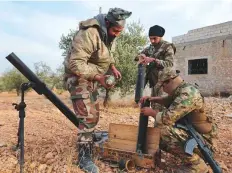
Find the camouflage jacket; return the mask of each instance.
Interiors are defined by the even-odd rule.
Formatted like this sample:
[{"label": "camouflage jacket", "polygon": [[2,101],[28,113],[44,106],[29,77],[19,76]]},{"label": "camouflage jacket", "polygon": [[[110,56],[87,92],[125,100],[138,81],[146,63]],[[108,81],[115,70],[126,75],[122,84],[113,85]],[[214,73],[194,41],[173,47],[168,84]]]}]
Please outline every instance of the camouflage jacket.
[{"label": "camouflage jacket", "polygon": [[[80,22],[79,31],[77,31],[74,37],[69,51],[66,57],[64,62],[66,75],[72,74],[91,81],[96,74],[102,74],[106,73],[109,68],[111,64],[116,63],[111,53],[113,46],[114,40],[109,44],[106,43],[105,38],[107,32],[106,28],[102,27],[104,16],[102,16],[102,23],[97,20],[97,18],[88,19],[88,20]],[[104,28],[105,30],[101,29]]]},{"label": "camouflage jacket", "polygon": [[[174,45],[173,44],[163,40],[161,40],[161,42],[156,46],[151,45],[144,49],[141,53],[141,54],[145,54],[147,57],[156,58],[156,61],[151,63],[150,64],[146,66],[146,78],[145,82],[147,83],[149,80],[150,87],[154,87],[158,81],[158,72],[164,68],[167,67],[172,67],[174,63],[174,56],[176,49]],[[138,60],[138,57],[136,57],[135,60]]]},{"label": "camouflage jacket", "polygon": [[157,114],[155,118],[157,125],[161,125],[161,129],[164,125],[168,126],[168,129],[170,129],[172,136],[177,136],[182,139],[187,139],[188,135],[184,130],[177,128],[173,126],[176,122],[180,123],[182,117],[188,116],[188,118],[192,124],[196,131],[198,131],[204,138],[211,149],[215,148],[213,139],[217,136],[217,126],[213,120],[213,118],[208,115],[206,115],[204,111],[205,107],[204,103],[204,99],[199,90],[195,86],[190,84],[183,81],[181,85],[175,90],[172,96],[164,97],[165,105],[167,108],[166,110]]},{"label": "camouflage jacket", "polygon": [[197,110],[204,109],[204,100],[199,90],[194,86],[190,84],[183,81],[180,86],[178,86],[171,96],[164,97],[165,106],[168,108],[164,111],[160,112],[156,115],[156,119],[157,123],[161,123],[167,125],[173,125],[179,120],[183,117],[192,112]]},{"label": "camouflage jacket", "polygon": [[162,40],[161,41],[157,46],[155,46],[151,45],[144,49],[141,53],[142,54],[144,54],[149,57],[155,58],[157,59],[156,64],[156,66],[163,67],[169,67],[173,66],[174,56],[175,52],[175,48],[174,45],[166,41]]}]

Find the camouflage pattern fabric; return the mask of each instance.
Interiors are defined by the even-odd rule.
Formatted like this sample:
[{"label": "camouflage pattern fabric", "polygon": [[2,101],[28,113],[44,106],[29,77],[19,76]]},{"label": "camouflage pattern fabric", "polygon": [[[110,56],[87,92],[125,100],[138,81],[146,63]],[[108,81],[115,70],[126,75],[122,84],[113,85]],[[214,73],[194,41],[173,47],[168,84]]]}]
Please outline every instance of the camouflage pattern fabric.
[{"label": "camouflage pattern fabric", "polygon": [[[159,44],[155,46],[151,44],[151,45],[145,48],[141,53],[142,54],[144,54],[148,57],[156,58],[157,60],[156,65],[155,63],[154,68],[158,67],[158,68],[162,67],[160,68],[168,67],[172,67],[174,62],[174,50],[172,44],[166,41],[162,40],[161,40]],[[136,57],[135,60],[138,60],[138,57]]]},{"label": "camouflage pattern fabric", "polygon": [[105,74],[109,69],[111,65],[115,63],[115,61],[112,55],[112,52],[114,48],[114,40],[107,46],[101,38],[101,34],[99,30],[103,29],[97,19],[93,18],[85,21],[80,22],[79,31],[76,32],[69,50],[64,62],[65,69],[64,82],[66,89],[70,92],[71,98],[73,105],[74,110],[78,118],[83,118],[85,125],[89,128],[85,128],[83,124],[80,124],[78,128],[78,142],[87,142],[92,141],[92,133],[99,120],[99,104],[97,98],[98,94],[96,85],[92,82],[95,75],[100,74]]},{"label": "camouflage pattern fabric", "polygon": [[[112,55],[112,51],[114,50],[115,41],[114,37],[108,40],[107,28],[105,20],[105,15],[100,14],[94,18],[84,21],[80,22],[79,26],[79,30],[75,34],[63,64],[65,65],[64,83],[66,88],[70,93],[73,106],[75,113],[78,118],[82,119],[82,124],[80,123],[78,127],[78,140],[77,140],[79,155],[78,159],[79,159],[80,168],[87,172],[91,172],[95,173],[99,172],[97,167],[92,160],[90,152],[93,150],[89,144],[93,142],[93,135],[94,128],[97,124],[99,120],[99,107],[97,87],[98,83],[94,82],[94,77],[97,75],[106,74],[115,62],[115,60]],[[115,12],[114,10],[110,12],[115,17],[117,10]],[[119,12],[118,15],[122,17],[124,15]],[[124,19],[130,16],[124,16],[123,19]]]},{"label": "camouflage pattern fabric", "polygon": [[200,156],[198,153],[200,152],[196,150],[192,156],[188,155],[184,152],[184,147],[186,140],[188,136],[185,131],[175,128],[171,126],[163,126],[161,129],[160,149],[169,153],[173,155],[177,158],[181,159],[182,165],[182,166],[175,169],[179,170],[175,172],[190,173],[204,173],[208,172],[208,168],[204,161]]},{"label": "camouflage pattern fabric", "polygon": [[166,125],[174,125],[174,123],[189,113],[196,109],[201,109],[204,104],[204,101],[199,90],[194,87],[194,86],[183,81],[177,89],[175,90],[173,95],[172,96],[172,101],[170,105],[166,111],[162,113],[162,122]]},{"label": "camouflage pattern fabric", "polygon": [[103,41],[99,33],[98,28],[100,28],[98,21],[95,19],[90,19],[80,23],[80,29],[75,35],[67,55],[64,62],[66,76],[73,74],[90,81],[93,79],[96,74],[105,74],[108,70],[111,64],[116,63],[112,55],[112,51],[114,50],[114,40],[108,47]]},{"label": "camouflage pattern fabric", "polygon": [[[66,87],[70,93],[73,106],[75,113],[77,117],[82,119],[84,124],[80,124],[78,128],[78,142],[91,142],[92,140],[92,133],[99,120],[99,103],[97,98],[98,96],[97,87],[97,83],[94,84],[94,83],[78,77],[76,76],[75,76],[67,78]],[[85,124],[88,128],[87,128],[83,125]]]},{"label": "camouflage pattern fabric", "polygon": [[[141,54],[145,54],[148,57],[152,57],[157,59],[157,61],[155,62],[150,63],[146,68],[146,73],[147,74],[148,74],[148,70],[150,74],[151,72],[153,76],[152,79],[153,80],[152,82],[154,86],[153,85],[152,87],[150,83],[151,90],[151,96],[153,97],[157,96],[161,96],[163,93],[162,89],[161,91],[159,85],[157,85],[158,79],[158,75],[160,70],[167,67],[173,67],[174,57],[174,51],[172,46],[169,42],[162,40],[161,41],[159,44],[155,46],[151,44],[151,45],[144,49],[141,53]],[[152,108],[157,109],[159,109],[161,112],[164,108],[161,105],[156,103],[152,103]],[[136,57],[135,60],[138,60],[139,57]],[[146,76],[147,79],[147,75],[146,75]]]},{"label": "camouflage pattern fabric", "polygon": [[[206,166],[199,154],[200,152],[196,150],[194,155],[190,156],[184,153],[184,144],[187,140],[188,136],[185,131],[174,127],[173,126],[176,122],[185,116],[190,114],[192,112],[204,108],[204,100],[198,89],[194,86],[183,81],[177,88],[174,92],[172,96],[168,96],[163,98],[167,107],[167,109],[162,112],[159,112],[156,116],[156,121],[161,129],[161,140],[160,147],[164,150],[180,158],[183,162],[183,164],[189,164],[189,172],[193,173],[197,173],[204,172]],[[216,137],[216,129],[214,124],[213,128],[210,133],[202,135],[211,149],[212,149],[213,145],[213,138]],[[164,81],[171,78],[166,77]]]},{"label": "camouflage pattern fabric", "polygon": [[158,77],[159,78],[158,81],[161,85],[162,82],[169,80],[170,79],[176,78],[175,77],[179,76],[179,72],[178,74],[177,72],[174,68],[170,68],[169,66],[169,68],[165,68],[164,70],[159,72]]},{"label": "camouflage pattern fabric", "polygon": [[[194,86],[190,84],[183,81],[176,89],[173,93],[173,95],[172,96],[168,96],[164,98],[166,101],[165,105],[167,106],[167,109],[162,112],[159,112],[156,116],[156,120],[161,124],[167,125],[170,126],[174,125],[175,123],[176,122],[185,116],[190,114],[191,113],[201,109],[204,109],[204,99],[201,94],[199,90]],[[212,128],[213,128],[211,132],[202,136],[206,137],[205,139],[212,144],[213,142],[211,141],[212,137],[216,137],[217,133],[216,134],[216,129],[217,129],[215,124],[214,123]],[[207,117],[207,121],[211,122],[212,124],[212,117],[204,115]]]},{"label": "camouflage pattern fabric", "polygon": [[[160,96],[163,94],[163,91],[160,85],[158,83],[154,86],[156,87],[151,88],[151,97]],[[157,103],[151,102],[151,106],[152,108],[157,110],[162,111],[166,108],[165,107]]]},{"label": "camouflage pattern fabric", "polygon": [[150,87],[154,87],[157,84],[158,80],[158,75],[161,70],[168,67],[173,67],[174,63],[174,50],[172,46],[169,42],[162,40],[161,41],[157,46],[151,45],[143,50],[141,53],[141,54],[145,54],[147,57],[156,58],[156,61],[151,63],[146,66],[146,78],[151,78],[148,76],[152,76],[152,82],[148,82],[150,83]]}]

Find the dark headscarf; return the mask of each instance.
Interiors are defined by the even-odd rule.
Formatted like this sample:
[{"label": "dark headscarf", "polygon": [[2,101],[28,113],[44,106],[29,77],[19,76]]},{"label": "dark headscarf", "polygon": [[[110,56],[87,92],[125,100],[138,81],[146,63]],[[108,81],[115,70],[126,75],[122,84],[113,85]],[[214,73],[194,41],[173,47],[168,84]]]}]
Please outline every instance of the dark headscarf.
[{"label": "dark headscarf", "polygon": [[165,33],[165,29],[162,27],[158,25],[153,25],[155,26],[150,27],[149,32],[149,36],[154,36],[163,37]]}]

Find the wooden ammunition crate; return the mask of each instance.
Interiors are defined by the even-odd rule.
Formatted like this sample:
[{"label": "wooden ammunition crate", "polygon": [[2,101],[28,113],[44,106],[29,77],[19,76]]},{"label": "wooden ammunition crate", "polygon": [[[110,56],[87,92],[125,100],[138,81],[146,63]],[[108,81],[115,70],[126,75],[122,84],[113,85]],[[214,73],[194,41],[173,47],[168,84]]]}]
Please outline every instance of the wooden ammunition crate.
[{"label": "wooden ammunition crate", "polygon": [[154,168],[156,164],[157,156],[158,150],[159,152],[160,133],[160,129],[156,128],[148,127],[147,132],[146,150],[146,154],[142,154],[136,153],[136,148],[138,133],[138,126],[121,124],[115,124],[111,123],[109,126],[108,139],[109,140],[102,145],[104,146],[100,146],[96,145],[94,148],[95,155],[99,156],[103,159],[117,162],[121,159],[129,159],[134,161],[136,166],[142,167],[145,168]]}]

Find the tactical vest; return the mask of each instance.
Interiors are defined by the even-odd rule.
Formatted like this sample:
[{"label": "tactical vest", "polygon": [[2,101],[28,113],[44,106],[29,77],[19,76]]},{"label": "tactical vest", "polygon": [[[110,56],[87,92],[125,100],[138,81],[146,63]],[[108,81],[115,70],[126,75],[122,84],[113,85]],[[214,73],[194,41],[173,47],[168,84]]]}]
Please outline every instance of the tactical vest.
[{"label": "tactical vest", "polygon": [[206,115],[203,108],[201,109],[192,111],[188,116],[187,114],[190,123],[191,121],[192,123],[192,124],[197,131],[202,134],[206,134],[210,132],[212,129],[212,120],[208,117]]}]

